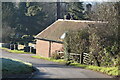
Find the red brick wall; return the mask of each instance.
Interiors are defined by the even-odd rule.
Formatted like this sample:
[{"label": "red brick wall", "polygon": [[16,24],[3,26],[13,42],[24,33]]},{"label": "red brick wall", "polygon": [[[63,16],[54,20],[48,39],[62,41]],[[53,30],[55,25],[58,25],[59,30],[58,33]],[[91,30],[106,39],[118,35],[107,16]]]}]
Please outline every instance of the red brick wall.
[{"label": "red brick wall", "polygon": [[51,49],[51,53],[53,53],[57,50],[60,50],[61,49],[63,45],[62,44],[53,42],[52,45]]},{"label": "red brick wall", "polygon": [[48,41],[38,40],[37,39],[36,46],[36,55],[38,56],[45,57],[49,57],[49,42]]},{"label": "red brick wall", "polygon": [[[49,57],[49,44],[50,46],[49,41],[37,40],[36,45],[36,55],[39,56],[45,57]],[[62,44],[53,42],[51,44],[51,53],[54,53],[55,51],[61,49],[62,48]],[[53,54],[51,54],[51,55],[52,55]]]}]

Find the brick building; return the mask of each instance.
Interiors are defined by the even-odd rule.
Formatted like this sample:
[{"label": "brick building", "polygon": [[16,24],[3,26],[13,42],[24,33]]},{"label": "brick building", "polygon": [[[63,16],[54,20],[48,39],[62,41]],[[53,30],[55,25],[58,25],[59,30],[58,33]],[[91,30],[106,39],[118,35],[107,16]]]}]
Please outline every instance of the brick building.
[{"label": "brick building", "polygon": [[47,57],[51,57],[52,53],[53,53],[57,50],[60,50],[63,46],[63,42],[61,38],[62,36],[62,39],[64,34],[65,36],[65,32],[71,30],[76,30],[86,27],[88,27],[89,23],[90,24],[102,23],[99,21],[92,21],[76,20],[67,20],[59,19],[56,21],[44,30],[37,35],[35,36],[36,40],[36,55],[38,56]]}]

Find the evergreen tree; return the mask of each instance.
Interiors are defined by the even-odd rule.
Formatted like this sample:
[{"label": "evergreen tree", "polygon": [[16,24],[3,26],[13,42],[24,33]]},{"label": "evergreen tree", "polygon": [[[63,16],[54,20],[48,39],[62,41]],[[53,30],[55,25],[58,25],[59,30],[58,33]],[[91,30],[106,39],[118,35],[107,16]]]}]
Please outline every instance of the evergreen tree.
[{"label": "evergreen tree", "polygon": [[[13,27],[13,25],[11,25],[15,22],[13,22],[15,19],[14,15],[15,16],[16,15],[16,11],[14,3],[8,2],[3,2],[2,5],[2,23],[5,24],[5,23],[10,26]],[[11,21],[11,19],[12,19],[12,20]],[[3,25],[3,27],[4,27],[4,26]]]},{"label": "evergreen tree", "polygon": [[84,15],[83,10],[84,12],[83,3],[84,2],[73,2],[75,3],[70,3],[68,11],[68,13],[70,13],[73,18],[73,19],[80,20],[85,18]]},{"label": "evergreen tree", "polygon": [[14,26],[13,28],[15,19],[14,15],[15,17],[16,14],[16,10],[14,4],[14,3],[7,2],[3,2],[2,5],[2,39],[1,37],[2,42],[9,42],[11,37],[13,36],[15,32],[14,31]]}]

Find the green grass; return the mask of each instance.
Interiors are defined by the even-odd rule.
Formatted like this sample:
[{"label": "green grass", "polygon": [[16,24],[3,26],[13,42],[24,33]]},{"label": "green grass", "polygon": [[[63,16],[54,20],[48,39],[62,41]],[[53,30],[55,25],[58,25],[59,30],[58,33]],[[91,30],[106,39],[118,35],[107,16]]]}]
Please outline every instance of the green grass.
[{"label": "green grass", "polygon": [[73,63],[69,65],[79,67],[92,70],[104,73],[112,76],[116,76],[120,74],[118,74],[120,71],[119,69],[118,71],[118,67],[101,67],[89,65],[85,65],[77,63]]},{"label": "green grass", "polygon": [[71,63],[70,66],[74,66],[82,68],[85,68],[89,65],[85,65],[78,63]]},{"label": "green grass", "polygon": [[65,64],[67,62],[63,59],[59,59],[55,60],[57,59],[48,58],[37,56],[30,56],[34,58],[42,59],[50,61],[57,62],[63,64]]},{"label": "green grass", "polygon": [[85,68],[97,71],[110,75],[117,76],[118,74],[118,70],[119,72],[118,67],[103,67],[93,66],[89,66]]},{"label": "green grass", "polygon": [[2,64],[2,69],[1,67],[2,71],[1,69],[3,75],[12,74],[26,74],[31,73],[35,70],[34,69],[32,65],[32,64],[25,62],[24,62],[20,60],[7,58],[0,58],[1,61],[0,64]]},{"label": "green grass", "polygon": [[22,50],[11,50],[7,48],[2,48],[4,47],[0,48],[0,49],[4,49],[5,50],[12,53],[15,53],[22,54],[20,53],[25,54],[33,54],[29,52],[25,52]]}]

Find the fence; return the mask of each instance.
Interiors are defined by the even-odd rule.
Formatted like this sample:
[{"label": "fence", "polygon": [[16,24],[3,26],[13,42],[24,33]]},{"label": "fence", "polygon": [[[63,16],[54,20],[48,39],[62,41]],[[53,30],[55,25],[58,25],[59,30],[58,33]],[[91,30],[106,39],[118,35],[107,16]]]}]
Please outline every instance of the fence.
[{"label": "fence", "polygon": [[88,53],[83,53],[83,56],[81,56],[81,54],[74,53],[70,53],[70,58],[69,56],[70,60],[78,61],[76,62],[81,62],[81,58],[83,62],[83,64],[89,64],[90,56]]},{"label": "fence", "polygon": [[83,63],[88,65],[90,60],[90,55],[87,53],[83,53]]},{"label": "fence", "polygon": [[2,47],[9,48],[10,46],[10,44],[8,43],[0,43],[0,47]]}]

